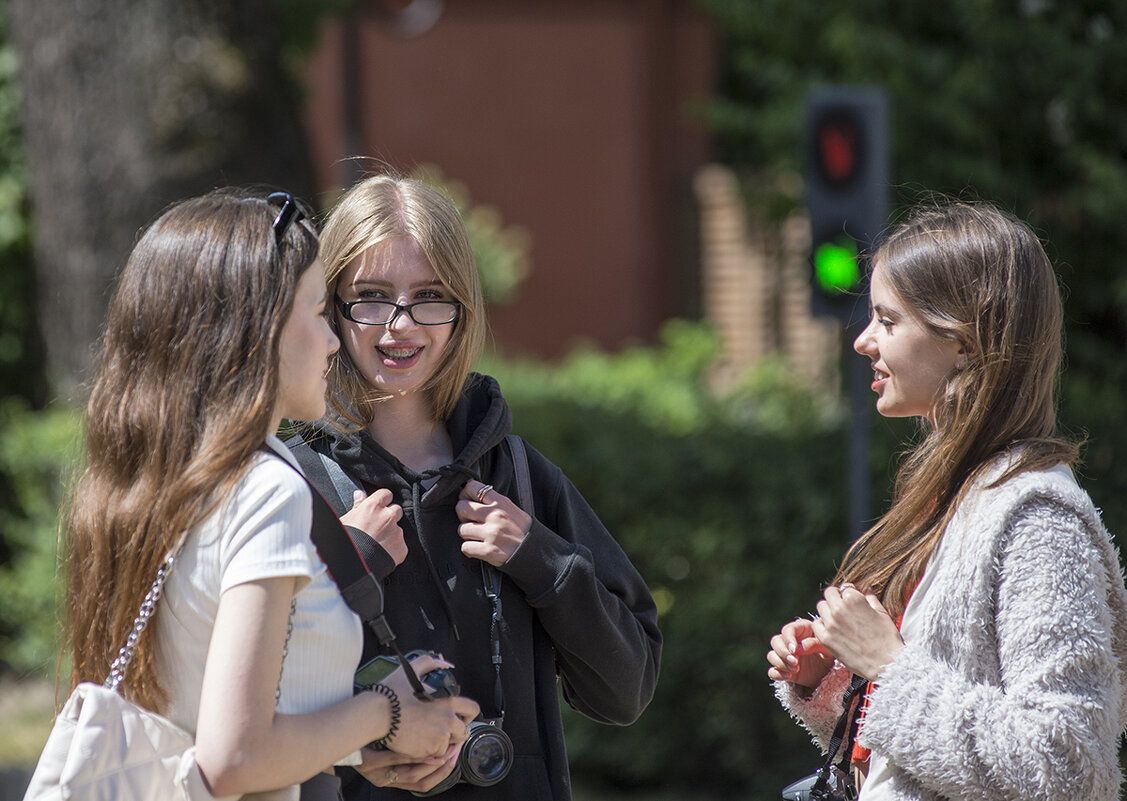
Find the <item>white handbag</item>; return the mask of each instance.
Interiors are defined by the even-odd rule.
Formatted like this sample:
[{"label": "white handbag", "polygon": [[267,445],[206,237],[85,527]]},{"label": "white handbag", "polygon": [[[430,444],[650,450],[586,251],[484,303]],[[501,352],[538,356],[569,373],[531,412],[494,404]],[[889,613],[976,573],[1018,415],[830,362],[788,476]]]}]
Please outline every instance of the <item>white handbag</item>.
[{"label": "white handbag", "polygon": [[[24,801],[185,801],[215,801],[196,765],[194,736],[166,718],[127,700],[116,691],[135,649],[135,643],[153,615],[168,573],[174,562],[179,546],[166,557],[142,606],[127,640],[103,685],[85,682],[76,686],[54,723],[24,797]],[[248,794],[241,798],[262,801],[297,801],[300,786],[294,785],[274,791]]]},{"label": "white handbag", "polygon": [[162,716],[130,702],[113,689],[89,682],[76,686],[55,722],[27,790],[24,801],[46,801],[50,799],[88,799],[92,801],[114,801],[174,799],[186,801],[210,801],[214,798],[207,789],[196,765],[194,738],[186,731]]}]

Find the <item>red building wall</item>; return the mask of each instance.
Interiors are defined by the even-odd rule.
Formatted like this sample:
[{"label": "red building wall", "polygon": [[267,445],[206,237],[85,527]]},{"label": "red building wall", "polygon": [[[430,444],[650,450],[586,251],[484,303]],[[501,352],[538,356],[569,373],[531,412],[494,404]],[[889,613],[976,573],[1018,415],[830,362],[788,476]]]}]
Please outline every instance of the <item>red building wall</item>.
[{"label": "red building wall", "polygon": [[445,177],[466,184],[474,201],[498,208],[506,224],[522,226],[531,234],[532,271],[514,304],[493,309],[490,318],[496,341],[507,352],[556,358],[581,338],[612,349],[628,341],[651,340],[663,320],[689,310],[698,294],[690,187],[693,170],[708,159],[708,140],[697,112],[711,90],[714,57],[710,29],[692,9],[692,0],[447,0],[436,23],[418,37],[396,38],[374,6],[325,27],[309,72],[308,124],[319,186],[327,192],[352,182],[355,166],[340,159],[355,154],[374,157],[404,172],[424,163],[437,165]]}]

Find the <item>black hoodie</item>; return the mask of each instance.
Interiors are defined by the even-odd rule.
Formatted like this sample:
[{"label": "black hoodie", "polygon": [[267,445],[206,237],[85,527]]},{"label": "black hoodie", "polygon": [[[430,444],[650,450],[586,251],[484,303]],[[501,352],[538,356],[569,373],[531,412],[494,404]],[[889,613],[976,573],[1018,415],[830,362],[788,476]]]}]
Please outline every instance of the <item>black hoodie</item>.
[{"label": "black hoodie", "polygon": [[[570,784],[557,692],[557,675],[566,701],[575,709],[600,723],[632,724],[652,698],[658,676],[661,642],[655,605],[643,579],[571,482],[535,449],[526,446],[535,510],[533,526],[515,554],[501,567],[503,620],[500,637],[505,714],[503,727],[515,744],[514,768],[500,784],[482,789],[462,782],[442,794],[441,799],[491,799],[519,801],[568,801]],[[347,436],[325,426],[289,442],[310,479],[341,515],[347,510],[319,456],[328,456],[365,492],[388,487],[405,512],[401,521],[408,548],[408,558],[398,568],[379,546],[361,536],[371,570],[384,579],[386,616],[402,650],[424,649],[438,652],[452,663],[463,694],[480,703],[484,717],[497,716],[490,633],[492,607],[485,595],[482,562],[462,555],[455,504],[468,478],[479,479],[517,503],[513,459],[504,442],[512,418],[495,379],[472,373],[447,425],[456,457],[452,464],[420,474],[407,467],[364,432]],[[357,775],[345,778],[345,795],[348,800],[410,798],[404,791],[375,787]],[[379,651],[378,641],[366,631],[365,660]]]}]

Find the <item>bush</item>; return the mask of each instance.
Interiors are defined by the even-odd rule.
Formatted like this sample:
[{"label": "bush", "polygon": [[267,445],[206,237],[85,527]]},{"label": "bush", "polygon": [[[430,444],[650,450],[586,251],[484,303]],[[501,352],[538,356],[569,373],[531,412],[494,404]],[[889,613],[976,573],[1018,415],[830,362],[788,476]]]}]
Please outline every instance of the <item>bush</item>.
[{"label": "bush", "polygon": [[666,327],[660,348],[635,348],[614,357],[583,350],[556,369],[521,363],[481,365],[499,379],[514,413],[514,428],[566,471],[649,582],[659,608],[665,641],[659,686],[652,704],[636,724],[625,729],[606,728],[570,712],[566,720],[571,766],[578,781],[644,791],[679,788],[690,793],[774,797],[786,783],[810,771],[818,760],[815,748],[775,701],[765,674],[767,642],[785,621],[809,612],[846,545],[843,468],[846,438],[842,411],[798,387],[778,363],[756,370],[738,392],[718,398],[703,387],[719,343],[703,328],[675,321]]},{"label": "bush", "polygon": [[0,569],[0,665],[19,672],[53,673],[59,641],[58,589],[56,580],[58,529],[57,523],[64,487],[80,450],[78,413],[63,407],[36,412],[11,399],[0,407],[0,524],[9,558]]}]

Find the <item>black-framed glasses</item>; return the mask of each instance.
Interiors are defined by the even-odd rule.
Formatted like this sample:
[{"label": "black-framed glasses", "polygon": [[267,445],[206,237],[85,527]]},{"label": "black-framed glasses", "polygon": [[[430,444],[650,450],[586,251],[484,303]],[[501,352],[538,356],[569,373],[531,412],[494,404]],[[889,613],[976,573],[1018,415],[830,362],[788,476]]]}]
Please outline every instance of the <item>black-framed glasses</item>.
[{"label": "black-framed glasses", "polygon": [[281,207],[272,224],[276,245],[280,248],[282,240],[287,229],[291,222],[298,221],[307,217],[306,211],[298,200],[288,192],[281,191],[269,194],[266,199],[269,204]]},{"label": "black-framed glasses", "polygon": [[421,301],[402,305],[394,302],[382,300],[363,300],[347,302],[337,296],[336,301],[342,315],[350,321],[366,325],[390,325],[403,311],[418,325],[441,325],[453,322],[459,317],[461,305],[458,301]]}]

